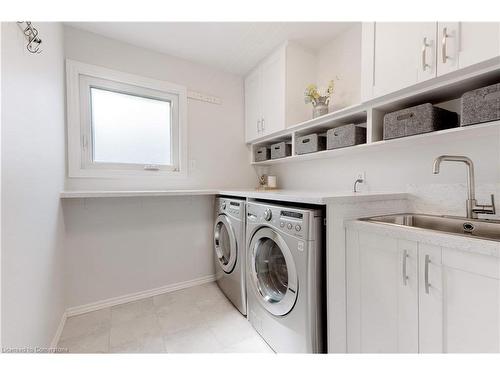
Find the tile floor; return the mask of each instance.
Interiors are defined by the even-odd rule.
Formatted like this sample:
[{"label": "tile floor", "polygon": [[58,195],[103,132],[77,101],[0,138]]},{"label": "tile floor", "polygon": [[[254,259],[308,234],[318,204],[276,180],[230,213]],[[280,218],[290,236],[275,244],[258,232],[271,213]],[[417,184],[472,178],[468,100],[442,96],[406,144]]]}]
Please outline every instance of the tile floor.
[{"label": "tile floor", "polygon": [[68,349],[70,353],[251,353],[269,353],[273,352],[257,333],[250,324],[227,299],[214,282],[199,286],[160,295],[68,318],[64,327],[58,347]]}]

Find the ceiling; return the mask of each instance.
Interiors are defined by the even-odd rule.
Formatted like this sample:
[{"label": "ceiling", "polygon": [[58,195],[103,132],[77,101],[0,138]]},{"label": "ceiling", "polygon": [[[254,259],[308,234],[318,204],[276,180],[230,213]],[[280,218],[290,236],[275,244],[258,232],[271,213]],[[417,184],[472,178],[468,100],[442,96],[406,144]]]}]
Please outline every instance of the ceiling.
[{"label": "ceiling", "polygon": [[197,22],[76,22],[67,25],[93,32],[107,37],[206,65],[229,72],[241,75],[248,73],[257,63],[282,43],[287,40],[295,41],[312,50],[316,50],[356,23],[347,22]]}]

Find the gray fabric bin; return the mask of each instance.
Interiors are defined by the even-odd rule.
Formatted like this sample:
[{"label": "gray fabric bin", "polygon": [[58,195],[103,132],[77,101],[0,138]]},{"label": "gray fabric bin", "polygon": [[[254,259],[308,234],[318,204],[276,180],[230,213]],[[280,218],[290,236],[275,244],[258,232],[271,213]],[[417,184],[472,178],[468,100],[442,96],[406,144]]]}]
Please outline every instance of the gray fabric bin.
[{"label": "gray fabric bin", "polygon": [[270,159],[270,150],[268,147],[264,146],[260,147],[258,147],[254,149],[254,161],[256,162],[265,161]]},{"label": "gray fabric bin", "polygon": [[325,150],[326,146],[326,136],[324,135],[314,133],[304,136],[297,137],[295,141],[295,151],[297,155],[310,153]]},{"label": "gray fabric bin", "polygon": [[383,125],[383,140],[409,136],[424,133],[451,128],[458,126],[458,114],[454,112],[448,111],[434,106],[430,103],[426,103],[421,105],[416,106],[389,113],[384,116]]},{"label": "gray fabric bin", "polygon": [[327,149],[333,149],[357,145],[359,144],[366,143],[366,128],[358,125],[352,124],[340,126],[327,131]]},{"label": "gray fabric bin", "polygon": [[285,142],[280,142],[275,144],[271,145],[271,159],[277,159],[289,156],[291,156],[291,144],[289,144]]},{"label": "gray fabric bin", "polygon": [[471,125],[500,119],[500,83],[485,87],[467,92],[461,97],[461,126]]}]

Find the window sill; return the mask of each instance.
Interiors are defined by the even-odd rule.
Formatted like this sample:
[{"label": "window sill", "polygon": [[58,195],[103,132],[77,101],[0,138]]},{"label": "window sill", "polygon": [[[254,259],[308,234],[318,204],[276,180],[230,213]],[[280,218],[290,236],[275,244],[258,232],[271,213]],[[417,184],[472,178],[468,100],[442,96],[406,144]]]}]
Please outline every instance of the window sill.
[{"label": "window sill", "polygon": [[70,170],[68,176],[70,178],[96,178],[117,179],[130,178],[134,179],[139,178],[172,178],[176,179],[183,178],[187,178],[187,171],[151,170],[108,170],[92,169],[84,169]]}]

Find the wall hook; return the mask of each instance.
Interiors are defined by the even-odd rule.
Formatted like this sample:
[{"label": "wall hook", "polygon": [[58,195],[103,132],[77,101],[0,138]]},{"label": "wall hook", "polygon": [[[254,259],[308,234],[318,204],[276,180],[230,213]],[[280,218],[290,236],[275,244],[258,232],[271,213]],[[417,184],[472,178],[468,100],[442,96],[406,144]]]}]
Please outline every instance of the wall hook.
[{"label": "wall hook", "polygon": [[16,23],[20,27],[28,43],[26,47],[30,53],[38,54],[42,52],[40,48],[42,41],[38,35],[39,33],[37,29],[33,26],[31,22],[27,21],[21,21]]}]

